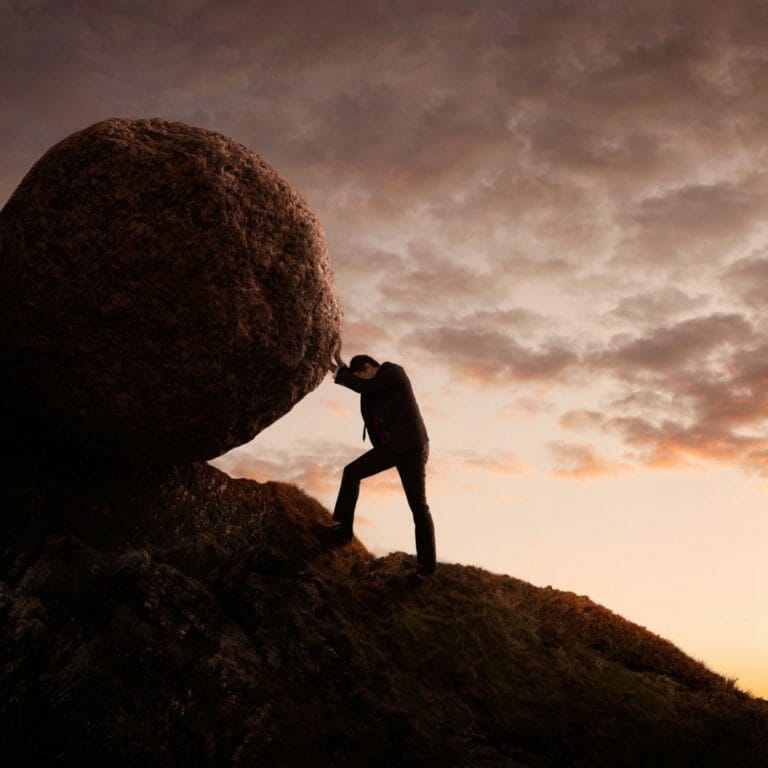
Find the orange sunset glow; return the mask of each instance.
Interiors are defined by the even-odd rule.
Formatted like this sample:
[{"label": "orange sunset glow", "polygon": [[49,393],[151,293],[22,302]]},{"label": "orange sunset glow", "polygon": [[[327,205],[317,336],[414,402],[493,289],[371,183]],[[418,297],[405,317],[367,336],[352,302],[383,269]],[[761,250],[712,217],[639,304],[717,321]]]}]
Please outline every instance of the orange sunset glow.
[{"label": "orange sunset glow", "polygon": [[[439,560],[473,565],[587,596],[669,640],[745,690],[768,699],[768,319],[768,7],[757,0],[616,0],[442,0],[249,2],[238,0],[71,4],[57,0],[0,0],[3,71],[0,206],[43,152],[66,135],[106,117],[161,117],[219,131],[259,154],[302,194],[323,224],[344,316],[344,357],[364,353],[405,366],[421,407],[431,441],[427,492],[435,524]],[[331,377],[255,440],[213,461],[232,476],[293,482],[332,509],[343,467],[364,451],[358,398]],[[413,550],[412,518],[394,471],[363,482],[355,533],[373,554]]]}]

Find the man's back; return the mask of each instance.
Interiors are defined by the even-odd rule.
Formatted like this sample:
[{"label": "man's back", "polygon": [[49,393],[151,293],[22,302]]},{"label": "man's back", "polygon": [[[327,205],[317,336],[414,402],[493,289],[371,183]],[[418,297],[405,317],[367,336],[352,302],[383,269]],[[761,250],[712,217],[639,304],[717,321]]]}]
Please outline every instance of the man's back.
[{"label": "man's back", "polygon": [[380,441],[388,445],[397,453],[402,453],[417,447],[425,445],[428,441],[428,435],[409,379],[404,369],[399,365],[385,361],[372,379],[359,379],[346,367],[340,368],[335,378],[335,382],[361,393],[361,412],[367,429],[375,446]]}]

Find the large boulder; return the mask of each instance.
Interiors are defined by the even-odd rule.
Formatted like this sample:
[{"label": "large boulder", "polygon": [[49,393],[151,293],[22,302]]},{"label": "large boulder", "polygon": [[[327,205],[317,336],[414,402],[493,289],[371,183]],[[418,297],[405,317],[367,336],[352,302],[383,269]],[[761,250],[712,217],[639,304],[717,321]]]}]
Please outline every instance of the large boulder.
[{"label": "large boulder", "polygon": [[0,214],[0,352],[7,367],[2,396],[5,445],[66,443],[88,453],[163,463],[212,458],[255,437],[319,384],[325,372],[324,361],[340,333],[341,314],[323,234],[315,215],[294,189],[260,158],[241,145],[215,132],[157,119],[145,120],[108,119],[74,134],[50,149],[30,170]]}]

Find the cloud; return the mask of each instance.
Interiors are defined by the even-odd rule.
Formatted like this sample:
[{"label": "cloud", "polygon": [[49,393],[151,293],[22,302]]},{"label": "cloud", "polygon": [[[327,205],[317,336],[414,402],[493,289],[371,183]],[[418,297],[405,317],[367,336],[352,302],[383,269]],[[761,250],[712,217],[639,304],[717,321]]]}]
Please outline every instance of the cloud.
[{"label": "cloud", "polygon": [[645,373],[660,374],[679,371],[689,364],[693,364],[702,369],[709,355],[727,345],[742,344],[753,337],[753,327],[742,315],[717,313],[708,316],[692,318],[669,325],[657,327],[643,336],[619,335],[613,338],[607,349],[589,354],[588,364],[596,368],[608,368],[621,378],[631,380]]},{"label": "cloud", "polygon": [[631,388],[629,392],[611,401],[609,407],[613,413],[635,413],[639,412],[652,413],[667,413],[671,411],[679,412],[680,403],[673,392],[648,389],[641,389]]},{"label": "cloud", "polygon": [[598,456],[592,444],[578,444],[554,441],[549,444],[550,452],[555,462],[554,474],[563,478],[576,479],[587,479],[602,476],[611,476],[626,472],[631,468],[623,463],[609,461]]},{"label": "cloud", "polygon": [[342,352],[346,359],[367,349],[372,350],[375,346],[391,342],[392,337],[388,330],[372,323],[360,322],[345,322],[343,332],[343,345]]},{"label": "cloud", "polygon": [[[585,358],[585,366],[615,390],[612,397],[605,398],[603,407],[571,409],[560,415],[562,429],[619,437],[625,449],[620,462],[608,461],[609,470],[616,464],[663,468],[698,467],[713,462],[738,465],[751,472],[765,472],[763,453],[768,446],[768,343],[740,313],[715,313],[658,326],[637,334],[618,334],[601,349],[593,349]],[[569,454],[558,444],[557,455],[564,467],[557,471],[564,476],[580,476],[600,470],[602,459],[574,451]]]},{"label": "cloud", "polygon": [[389,264],[382,269],[383,275],[379,283],[379,290],[385,304],[389,306],[408,307],[448,311],[457,306],[466,306],[468,296],[487,304],[503,299],[507,294],[508,277],[498,273],[494,273],[477,263],[464,264],[436,256],[434,243],[423,240],[409,242],[407,252],[401,264]]},{"label": "cloud", "polygon": [[720,181],[708,184],[690,184],[678,189],[668,190],[643,199],[634,205],[623,221],[622,228],[625,233],[619,260],[634,259],[645,265],[657,264],[667,269],[671,266],[687,268],[694,258],[702,268],[709,261],[717,265],[724,253],[737,252],[750,242],[752,234],[762,229],[762,214],[768,189],[768,181],[764,175],[757,174],[735,181]]},{"label": "cloud", "polygon": [[604,426],[605,422],[605,416],[601,413],[595,411],[585,410],[568,411],[560,416],[560,424],[563,428],[573,430],[581,430]]},{"label": "cloud", "polygon": [[761,255],[754,255],[737,260],[728,266],[721,275],[721,281],[743,301],[752,308],[762,310],[768,302],[768,257]]},{"label": "cloud", "polygon": [[210,462],[233,477],[244,477],[262,482],[273,481],[293,483],[301,487],[309,493],[323,499],[330,499],[338,488],[343,466],[354,458],[345,447],[340,444],[316,442],[308,445],[304,445],[300,451],[278,450],[261,450],[256,443],[251,443]]},{"label": "cloud", "polygon": [[653,424],[641,418],[615,418],[608,421],[608,426],[620,432],[627,444],[639,449],[638,458],[642,464],[652,467],[673,468],[690,465],[696,461],[743,462],[745,458],[767,444],[764,438],[739,435],[731,431],[719,429],[713,424],[698,422],[688,426],[672,421],[665,421],[660,424]]},{"label": "cloud", "polygon": [[608,350],[590,357],[590,365],[602,366],[618,386],[626,388],[623,395],[612,399],[603,410],[586,409],[566,411],[559,421],[563,428],[580,431],[594,430],[619,436],[630,452],[624,459],[644,466],[670,468],[716,462],[740,465],[750,471],[763,471],[762,453],[768,446],[768,344],[762,343],[750,324],[737,315],[712,315],[658,328],[641,337],[613,340]]},{"label": "cloud", "polygon": [[610,314],[623,321],[634,324],[657,325],[661,322],[670,320],[676,316],[700,308],[709,301],[709,296],[691,296],[676,287],[662,286],[656,290],[640,292],[621,298]]},{"label": "cloud", "polygon": [[[230,452],[210,463],[233,477],[243,477],[261,482],[275,481],[295,484],[330,506],[334,503],[341,479],[341,475],[345,465],[357,458],[360,453],[344,444],[324,441],[301,441],[294,450],[282,449],[263,449],[257,440]],[[362,480],[365,494],[386,495],[403,492],[399,477],[395,469]]]},{"label": "cloud", "polygon": [[516,399],[502,409],[501,414],[504,415],[517,416],[521,415],[531,417],[554,412],[556,411],[556,406],[552,401],[543,396],[524,396]]},{"label": "cloud", "polygon": [[510,334],[489,329],[444,326],[435,328],[413,331],[402,340],[405,345],[419,350],[436,359],[463,377],[477,382],[494,383],[517,380],[557,379],[571,366],[577,362],[577,356],[564,341],[552,340],[536,348],[527,348],[520,344]]},{"label": "cloud", "polygon": [[759,344],[755,346],[746,346],[735,351],[728,362],[725,374],[717,380],[698,383],[694,386],[689,387],[690,396],[695,405],[699,421],[723,429],[731,429],[748,427],[761,428],[768,417],[768,344]]},{"label": "cloud", "polygon": [[493,453],[484,453],[467,450],[455,452],[450,461],[451,468],[450,473],[459,472],[463,473],[467,470],[484,472],[501,477],[518,476],[525,475],[530,468],[517,455],[511,452]]}]

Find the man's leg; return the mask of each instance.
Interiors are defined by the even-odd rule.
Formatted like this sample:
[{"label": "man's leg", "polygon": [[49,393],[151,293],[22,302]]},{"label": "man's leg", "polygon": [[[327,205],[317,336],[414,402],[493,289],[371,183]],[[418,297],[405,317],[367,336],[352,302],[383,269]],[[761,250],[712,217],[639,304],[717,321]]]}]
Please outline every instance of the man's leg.
[{"label": "man's leg", "polygon": [[339,523],[343,529],[351,535],[353,524],[355,508],[358,499],[360,482],[363,479],[395,466],[397,458],[389,448],[373,448],[345,467],[333,515],[333,519]]},{"label": "man's leg", "polygon": [[434,526],[426,498],[426,487],[425,479],[429,448],[428,444],[423,448],[398,456],[397,467],[414,520],[417,557],[417,561],[421,569],[427,572],[433,572],[436,564],[436,554]]}]

